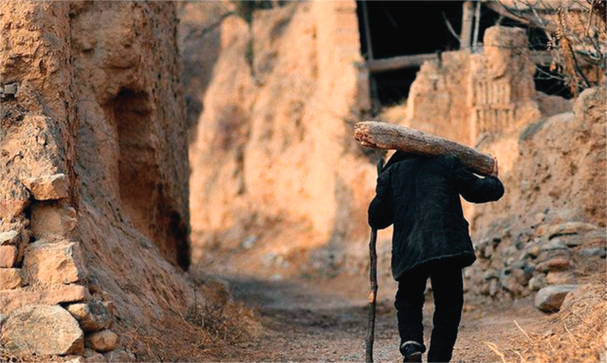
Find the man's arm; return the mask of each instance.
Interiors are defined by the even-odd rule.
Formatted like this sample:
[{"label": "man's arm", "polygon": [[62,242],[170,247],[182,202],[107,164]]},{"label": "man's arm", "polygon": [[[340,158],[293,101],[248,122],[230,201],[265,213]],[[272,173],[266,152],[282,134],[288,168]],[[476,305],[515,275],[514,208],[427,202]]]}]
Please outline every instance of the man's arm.
[{"label": "man's arm", "polygon": [[504,186],[498,178],[498,166],[497,159],[494,159],[494,169],[491,175],[484,178],[480,178],[461,165],[458,165],[454,173],[455,175],[455,181],[458,191],[467,201],[475,203],[482,203],[500,200],[504,193]]},{"label": "man's arm", "polygon": [[390,174],[391,170],[386,170],[380,174],[377,180],[376,194],[375,198],[371,201],[368,212],[368,222],[371,227],[377,229],[385,229],[393,223],[393,214],[392,195],[390,185]]}]

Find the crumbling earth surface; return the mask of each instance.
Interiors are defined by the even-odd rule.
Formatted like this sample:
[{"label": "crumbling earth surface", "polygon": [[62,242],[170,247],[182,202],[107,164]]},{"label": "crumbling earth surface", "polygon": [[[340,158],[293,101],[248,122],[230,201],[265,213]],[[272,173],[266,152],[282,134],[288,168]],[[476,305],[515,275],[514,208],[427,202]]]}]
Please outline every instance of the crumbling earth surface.
[{"label": "crumbling earth surface", "polygon": [[[365,276],[328,279],[321,281],[280,281],[258,280],[241,276],[230,278],[229,285],[234,297],[256,310],[264,327],[264,331],[260,338],[224,351],[215,358],[221,361],[239,361],[248,362],[271,361],[291,361],[295,362],[316,361],[334,362],[341,361],[364,361],[367,320],[367,301],[368,283]],[[558,340],[558,327],[566,320],[560,314],[546,315],[533,308],[533,300],[489,302],[467,297],[457,342],[454,351],[452,362],[495,362],[504,359],[518,361],[564,361],[558,357],[563,353],[548,354],[536,345],[551,337]],[[380,286],[374,349],[375,362],[394,362],[402,359],[398,351],[399,340],[394,309],[392,305],[395,284]],[[424,309],[425,338],[427,343],[431,333],[433,304],[429,294]],[[593,357],[585,356],[579,351],[577,356],[569,356],[569,361],[596,361],[600,358],[598,353]],[[594,305],[594,316],[602,315],[605,303]],[[596,301],[604,300],[604,294],[598,293],[600,286],[594,285]],[[587,301],[592,294],[582,294],[571,300],[578,301]],[[569,341],[569,350],[575,353],[576,344]],[[559,345],[552,340],[552,349],[558,349]],[[579,313],[570,309],[568,315]]]}]

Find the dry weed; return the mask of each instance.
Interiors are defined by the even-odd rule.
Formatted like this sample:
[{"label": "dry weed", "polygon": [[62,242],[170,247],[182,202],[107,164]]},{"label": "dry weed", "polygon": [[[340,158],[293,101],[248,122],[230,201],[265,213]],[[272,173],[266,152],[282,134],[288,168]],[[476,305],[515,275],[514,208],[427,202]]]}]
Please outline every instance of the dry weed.
[{"label": "dry weed", "polygon": [[199,277],[194,279],[200,292],[195,299],[195,304],[189,310],[185,320],[203,329],[206,334],[203,334],[201,344],[206,346],[219,339],[228,344],[236,344],[246,342],[255,339],[261,332],[261,325],[257,316],[254,310],[245,306],[242,302],[234,302],[228,289],[224,284],[219,281],[208,276]]},{"label": "dry weed", "polygon": [[520,342],[516,348],[505,351],[498,349],[497,345],[490,343],[485,344],[504,362],[535,362],[539,363],[592,362],[605,362],[605,353],[607,349],[607,293],[604,286],[597,285],[592,288],[588,289],[577,298],[566,305],[564,304],[561,311],[547,318],[539,324],[540,329],[536,329],[534,333],[527,332],[514,321],[516,325],[526,339]]}]

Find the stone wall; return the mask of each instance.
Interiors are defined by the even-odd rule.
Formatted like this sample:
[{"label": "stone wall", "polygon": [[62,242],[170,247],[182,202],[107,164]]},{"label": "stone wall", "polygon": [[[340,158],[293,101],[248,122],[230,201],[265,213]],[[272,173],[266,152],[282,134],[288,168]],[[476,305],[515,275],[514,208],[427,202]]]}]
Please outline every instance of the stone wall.
[{"label": "stone wall", "polygon": [[2,323],[2,346],[13,354],[62,355],[79,355],[93,361],[123,361],[133,359],[132,353],[124,351],[126,340],[118,335],[131,328],[148,333],[154,326],[151,322],[162,318],[169,307],[185,311],[192,298],[192,291],[178,269],[189,267],[189,233],[187,145],[185,111],[180,75],[181,69],[176,43],[177,12],[173,3],[4,1],[0,4],[2,100],[1,154],[0,315]]},{"label": "stone wall", "polygon": [[[428,62],[423,65],[412,87],[403,124],[440,135],[478,148],[497,157],[506,194],[499,202],[475,206],[464,201],[464,206],[477,252],[478,262],[466,270],[466,287],[472,294],[501,298],[518,298],[527,296],[544,287],[588,282],[589,277],[604,274],[606,207],[605,182],[605,88],[597,88],[586,91],[573,103],[556,96],[548,96],[535,91],[533,80],[535,66],[530,60],[526,47],[527,41],[523,29],[500,27],[493,27],[486,30],[483,53],[450,52],[442,54],[441,62]],[[389,258],[389,248],[383,248],[384,260]]]}]

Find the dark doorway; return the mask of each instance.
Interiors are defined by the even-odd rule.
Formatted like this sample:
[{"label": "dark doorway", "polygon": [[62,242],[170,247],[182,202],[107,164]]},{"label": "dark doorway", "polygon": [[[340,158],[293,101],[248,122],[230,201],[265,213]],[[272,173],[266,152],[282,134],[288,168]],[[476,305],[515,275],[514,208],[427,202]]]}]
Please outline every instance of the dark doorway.
[{"label": "dark doorway", "polygon": [[[361,52],[366,59],[381,59],[405,55],[426,54],[459,49],[459,40],[450,32],[445,20],[449,21],[456,33],[460,33],[463,8],[463,1],[366,1],[364,5],[361,1],[357,1],[357,9],[359,20],[359,29],[361,36]],[[381,105],[390,105],[399,103],[408,96],[410,86],[414,79],[419,68],[417,67],[379,73],[372,75],[372,80],[375,84],[375,96]],[[368,23],[370,30],[371,48],[365,34],[365,18],[363,9],[366,5]]]},{"label": "dark doorway", "polygon": [[[410,55],[428,54],[460,49],[459,41],[453,33],[460,35],[464,1],[365,1],[357,0],[357,9],[361,47],[361,53],[367,61]],[[419,66],[371,74],[371,86],[374,103],[379,106],[388,106],[401,103],[408,97],[409,89],[417,74]],[[529,47],[533,50],[546,50],[548,40],[543,30],[531,27],[499,14],[481,3],[479,25],[477,42],[482,42],[485,30],[490,27],[498,24],[526,29],[529,40]],[[570,98],[571,94],[561,78],[539,66],[535,77],[536,89],[545,93]],[[367,39],[366,30],[368,24],[371,39]]]}]

